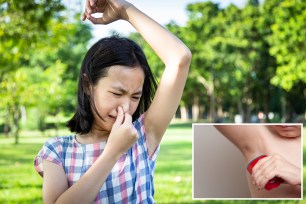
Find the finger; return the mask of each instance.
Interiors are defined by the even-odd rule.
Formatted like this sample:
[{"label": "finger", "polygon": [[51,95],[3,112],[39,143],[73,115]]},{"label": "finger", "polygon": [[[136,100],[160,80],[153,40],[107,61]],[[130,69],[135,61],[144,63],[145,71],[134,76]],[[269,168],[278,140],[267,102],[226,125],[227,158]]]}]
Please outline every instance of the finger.
[{"label": "finger", "polygon": [[97,18],[95,18],[91,16],[90,16],[86,18],[94,24],[98,24],[98,22]]},{"label": "finger", "polygon": [[265,157],[261,159],[260,159],[252,169],[252,174],[253,174],[258,171],[258,170],[262,168],[262,164],[263,166],[269,159],[269,157]]},{"label": "finger", "polygon": [[88,16],[90,17],[87,17],[89,21],[90,20],[93,24],[105,24],[103,25],[109,24],[104,20],[103,16],[102,18],[96,18],[92,16]]},{"label": "finger", "polygon": [[81,20],[84,21],[85,21],[87,17],[85,16],[87,16],[85,12],[82,14]]},{"label": "finger", "polygon": [[257,185],[258,185],[263,188],[268,184],[270,180],[271,180],[277,176],[277,166],[275,163],[275,159],[273,156],[269,156],[271,157],[265,161],[256,172],[255,176],[254,174],[254,178],[256,181]]},{"label": "finger", "polygon": [[252,177],[256,180],[257,184],[260,179],[264,174],[265,170],[271,166],[271,158],[267,157],[264,158],[259,161],[258,162],[254,167],[252,171]]},{"label": "finger", "polygon": [[257,177],[253,177],[252,180],[253,180],[253,184],[257,190],[260,190],[260,185],[258,181],[258,178]]},{"label": "finger", "polygon": [[87,16],[92,14],[92,7],[88,4],[90,3],[86,2],[85,9],[85,13],[87,13]]},{"label": "finger", "polygon": [[269,172],[265,172],[263,176],[259,182],[261,186],[265,187],[265,186],[271,182],[274,183],[276,180],[275,181],[276,177],[276,173],[275,169],[270,169],[270,171]]},{"label": "finger", "polygon": [[262,186],[260,181],[262,180],[263,172],[262,174],[263,166],[267,163],[269,163],[269,161],[268,157],[266,157],[261,159],[260,159],[253,168],[252,171],[252,176],[253,182],[256,187],[258,190],[262,189]]},{"label": "finger", "polygon": [[276,158],[273,156],[269,156],[265,158],[258,162],[259,166],[256,168],[255,169],[254,174],[255,178],[257,176],[264,175],[266,176],[271,173],[269,172],[274,172],[275,168],[277,167]]},{"label": "finger", "polygon": [[258,185],[254,179],[252,179],[252,183],[253,183],[255,189],[257,190],[261,190],[260,186]]},{"label": "finger", "polygon": [[271,172],[267,172],[267,171],[264,172],[256,178],[256,182],[257,184],[260,188],[264,188],[269,181],[274,178],[273,171],[272,173],[273,169]]},{"label": "finger", "polygon": [[113,124],[113,128],[117,128],[121,126],[123,122],[124,118],[124,115],[122,107],[118,107],[117,113],[117,117],[115,123]]},{"label": "finger", "polygon": [[90,7],[91,5],[93,7],[95,5],[96,1],[97,0],[89,0]]},{"label": "finger", "polygon": [[130,114],[126,113],[125,112],[125,117],[124,124],[128,124],[131,125],[132,123],[132,116]]},{"label": "finger", "polygon": [[260,190],[262,190],[262,188],[258,185],[255,184],[255,189],[259,191]]}]

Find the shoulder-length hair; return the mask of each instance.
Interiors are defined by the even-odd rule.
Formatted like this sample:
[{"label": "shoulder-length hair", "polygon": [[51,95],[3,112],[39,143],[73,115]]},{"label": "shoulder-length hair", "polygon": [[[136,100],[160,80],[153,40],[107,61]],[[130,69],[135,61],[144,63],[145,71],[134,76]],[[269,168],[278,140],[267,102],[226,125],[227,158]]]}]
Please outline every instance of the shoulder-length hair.
[{"label": "shoulder-length hair", "polygon": [[113,37],[102,38],[91,47],[86,54],[83,60],[80,72],[78,84],[77,107],[74,115],[67,123],[67,127],[73,132],[84,134],[88,133],[91,129],[94,118],[93,116],[92,109],[99,116],[94,104],[91,100],[92,97],[88,91],[90,85],[96,85],[100,79],[107,76],[107,73],[110,67],[114,65],[120,65],[125,66],[128,68],[132,68],[138,66],[143,70],[145,76],[142,93],[138,107],[132,117],[134,121],[143,113],[147,110],[153,99],[157,86],[157,84],[144,54],[140,46],[130,39],[116,36],[111,36]]}]

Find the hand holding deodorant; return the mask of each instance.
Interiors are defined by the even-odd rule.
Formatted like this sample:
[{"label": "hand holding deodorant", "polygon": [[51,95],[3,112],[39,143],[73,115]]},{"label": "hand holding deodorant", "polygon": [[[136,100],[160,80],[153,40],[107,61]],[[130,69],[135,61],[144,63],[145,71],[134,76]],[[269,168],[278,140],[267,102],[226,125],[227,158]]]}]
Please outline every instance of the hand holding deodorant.
[{"label": "hand holding deodorant", "polygon": [[[274,177],[273,179],[269,180],[269,182],[265,185],[265,189],[268,190],[272,190],[270,189],[277,188],[282,182],[283,184],[284,180],[278,177]],[[248,164],[247,169],[250,174],[252,174],[252,170],[253,168],[260,159],[267,157],[266,155],[263,155],[259,156],[254,159]]]}]

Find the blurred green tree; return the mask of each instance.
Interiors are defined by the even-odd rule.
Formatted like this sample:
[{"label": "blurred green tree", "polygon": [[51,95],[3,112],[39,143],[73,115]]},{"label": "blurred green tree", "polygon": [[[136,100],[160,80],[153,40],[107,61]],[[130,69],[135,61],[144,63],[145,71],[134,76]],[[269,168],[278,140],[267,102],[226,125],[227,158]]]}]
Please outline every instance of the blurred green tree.
[{"label": "blurred green tree", "polygon": [[[15,143],[18,143],[21,117],[25,117],[27,109],[33,107],[37,108],[39,113],[37,116],[40,120],[40,124],[44,124],[44,121],[47,115],[51,115],[55,116],[61,112],[67,115],[70,115],[75,106],[76,92],[77,87],[76,80],[79,70],[82,57],[86,51],[87,43],[92,36],[90,26],[80,22],[80,14],[74,11],[66,10],[62,2],[50,0],[42,1],[26,0],[28,1],[9,1],[0,3],[0,9],[1,13],[0,22],[0,35],[1,39],[0,48],[0,87],[1,85],[0,95],[2,99],[0,103],[0,110],[5,113],[5,126],[11,128],[15,137]],[[8,131],[10,128],[4,128]]]},{"label": "blurred green tree", "polygon": [[[285,0],[287,1],[282,1],[272,8],[273,18],[274,21],[271,27],[272,29],[271,37],[269,38],[271,46],[270,52],[272,56],[275,56],[277,62],[277,66],[276,75],[271,79],[272,84],[279,86],[289,92],[294,86],[294,85],[300,83],[298,82],[306,83],[306,55],[305,51],[306,47],[306,6],[305,1],[297,0]],[[269,4],[274,3],[266,0],[265,4],[269,9]]]}]

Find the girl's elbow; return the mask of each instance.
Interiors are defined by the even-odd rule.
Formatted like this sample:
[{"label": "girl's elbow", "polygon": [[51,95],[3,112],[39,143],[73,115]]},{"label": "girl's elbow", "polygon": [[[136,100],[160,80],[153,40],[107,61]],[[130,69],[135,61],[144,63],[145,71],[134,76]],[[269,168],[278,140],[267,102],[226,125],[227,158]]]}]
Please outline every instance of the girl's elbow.
[{"label": "girl's elbow", "polygon": [[192,58],[192,54],[189,48],[187,46],[186,48],[185,55],[184,56],[186,59],[187,60],[190,62]]},{"label": "girl's elbow", "polygon": [[181,54],[179,62],[179,67],[185,67],[189,68],[190,63],[192,58],[192,54],[190,50],[186,47],[182,53]]}]

